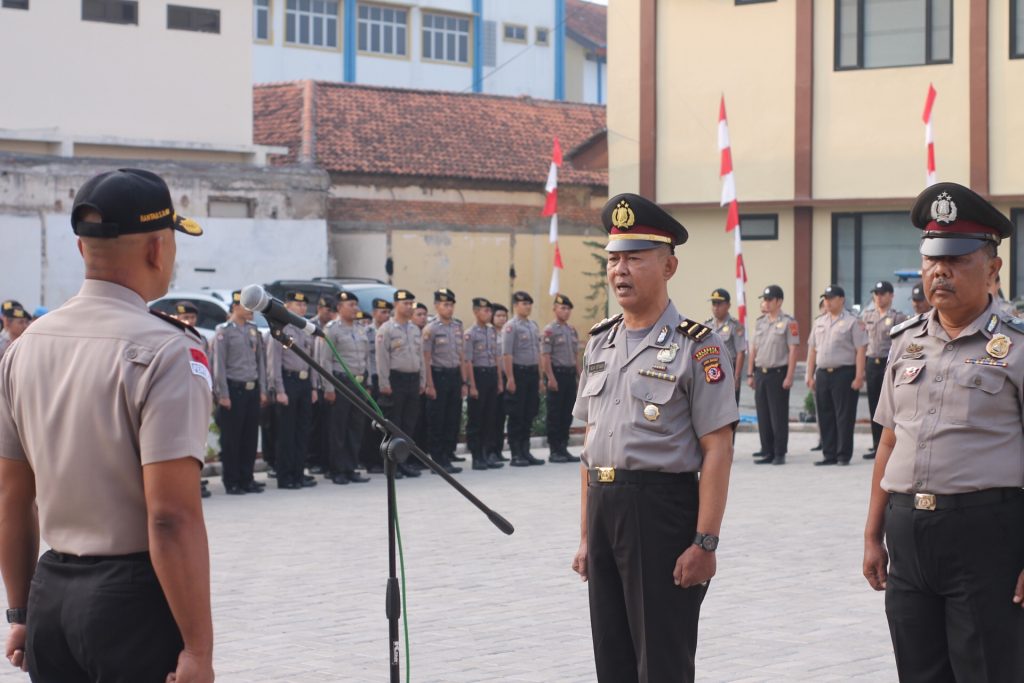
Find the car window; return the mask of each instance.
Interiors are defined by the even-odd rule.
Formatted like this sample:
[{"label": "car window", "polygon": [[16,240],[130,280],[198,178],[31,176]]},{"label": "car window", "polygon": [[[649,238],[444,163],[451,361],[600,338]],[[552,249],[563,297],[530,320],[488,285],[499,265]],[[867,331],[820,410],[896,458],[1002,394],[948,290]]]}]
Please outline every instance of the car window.
[{"label": "car window", "polygon": [[193,300],[199,310],[199,314],[197,323],[197,327],[208,329],[213,329],[227,320],[227,313],[218,305],[211,302],[199,300]]}]

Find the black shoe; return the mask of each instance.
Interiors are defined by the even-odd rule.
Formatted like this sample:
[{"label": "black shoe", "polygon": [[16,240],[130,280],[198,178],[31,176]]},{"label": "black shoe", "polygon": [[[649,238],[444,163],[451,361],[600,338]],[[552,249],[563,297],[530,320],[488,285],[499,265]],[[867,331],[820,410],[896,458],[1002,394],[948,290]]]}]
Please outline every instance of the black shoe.
[{"label": "black shoe", "polygon": [[367,468],[367,474],[384,474],[384,467],[375,465]]},{"label": "black shoe", "polygon": [[536,457],[525,448],[521,456],[532,465],[541,465],[545,464],[545,461]]},{"label": "black shoe", "polygon": [[874,460],[877,454],[873,451],[869,452],[862,455],[862,458],[866,460]]},{"label": "black shoe", "polygon": [[566,462],[581,462],[581,458],[574,455],[566,449],[562,449],[562,455],[567,459]]},{"label": "black shoe", "polygon": [[349,483],[349,479],[343,475],[337,475],[331,479],[332,483],[339,485],[346,485]]},{"label": "black shoe", "polygon": [[551,454],[548,459],[548,462],[555,463],[567,463],[572,461],[563,454],[559,452]]},{"label": "black shoe", "polygon": [[344,475],[349,482],[356,483],[366,483],[372,480],[371,478],[362,475],[358,472],[354,470],[350,470],[342,474]]},{"label": "black shoe", "polygon": [[255,482],[249,482],[249,483],[240,488],[246,493],[254,493],[258,494],[263,492],[264,488]]},{"label": "black shoe", "polygon": [[511,459],[510,464],[511,467],[528,467],[532,464],[524,458],[515,457]]},{"label": "black shoe", "polygon": [[302,481],[297,485],[301,488],[308,488],[315,487],[318,482],[312,477],[307,476],[303,476]]},{"label": "black shoe", "polygon": [[471,470],[485,470],[489,469],[488,464],[484,461],[480,459],[474,459],[472,463]]},{"label": "black shoe", "polygon": [[503,456],[505,455],[501,452],[492,454],[498,462],[509,462],[511,458]]},{"label": "black shoe", "polygon": [[756,451],[751,454],[753,458],[758,458],[765,457],[766,454],[762,451]]},{"label": "black shoe", "polygon": [[504,462],[500,461],[494,454],[489,454],[486,458],[485,464],[488,469],[499,469],[504,467]]},{"label": "black shoe", "polygon": [[257,487],[262,490],[266,487],[265,483],[253,480],[249,483]]},{"label": "black shoe", "polygon": [[773,464],[775,460],[775,456],[767,456],[753,462],[757,465]]},{"label": "black shoe", "polygon": [[815,466],[832,466],[837,464],[837,460],[831,460],[825,459],[825,460],[813,462]]},{"label": "black shoe", "polygon": [[450,460],[453,462],[465,462],[466,458],[462,456],[456,454],[450,456]]},{"label": "black shoe", "polygon": [[786,460],[786,455],[781,455],[783,456],[776,456],[771,464],[776,465],[784,465]]},{"label": "black shoe", "polygon": [[241,487],[232,485],[233,486],[226,486],[225,491],[227,495],[243,495],[247,492]]},{"label": "black shoe", "polygon": [[319,465],[314,465],[308,468],[311,475],[315,475],[322,474],[326,474],[326,473],[323,467]]},{"label": "black shoe", "polygon": [[823,448],[821,443],[818,444],[818,445],[810,449],[812,452],[815,451],[821,451],[822,449]]},{"label": "black shoe", "polygon": [[204,487],[208,485],[209,484],[209,480],[207,479],[201,479],[201,486]]},{"label": "black shoe", "polygon": [[836,461],[836,465],[841,466],[849,466],[851,461],[847,460]]},{"label": "black shoe", "polygon": [[290,483],[282,483],[278,482],[278,489],[297,490],[302,488],[301,484],[289,482]]},{"label": "black shoe", "polygon": [[[440,465],[441,469],[450,474],[457,474],[463,471],[462,467],[455,466],[450,463],[444,463]],[[437,474],[437,471],[431,470],[431,474]]]},{"label": "black shoe", "polygon": [[211,497],[212,493],[209,490],[205,484],[201,484],[201,498],[205,499]]},{"label": "black shoe", "polygon": [[414,478],[421,476],[421,472],[417,469],[412,468],[409,463],[403,463],[397,465],[397,472],[403,474],[405,477]]}]

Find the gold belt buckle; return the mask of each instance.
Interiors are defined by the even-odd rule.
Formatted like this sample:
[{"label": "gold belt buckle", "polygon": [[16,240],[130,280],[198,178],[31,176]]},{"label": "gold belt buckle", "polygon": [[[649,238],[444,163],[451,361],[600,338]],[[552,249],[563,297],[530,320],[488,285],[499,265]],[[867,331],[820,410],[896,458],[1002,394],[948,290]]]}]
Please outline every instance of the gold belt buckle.
[{"label": "gold belt buckle", "polygon": [[918,510],[923,510],[932,511],[936,510],[936,498],[935,494],[925,493],[916,493],[914,497],[914,507]]},{"label": "gold belt buckle", "polygon": [[256,381],[247,381],[245,385],[245,389],[248,391],[255,389],[256,385]]},{"label": "gold belt buckle", "polygon": [[358,384],[362,384],[364,383],[364,379],[362,375],[356,375],[354,378],[356,383]]},{"label": "gold belt buckle", "polygon": [[309,371],[300,371],[299,374],[299,378],[300,380],[304,380],[308,379],[309,375]]},{"label": "gold belt buckle", "polygon": [[833,373],[835,370],[835,368],[827,368],[825,369],[827,373]]},{"label": "gold belt buckle", "polygon": [[766,367],[761,367],[762,374],[767,374],[768,370],[768,368]]},{"label": "gold belt buckle", "polygon": [[615,469],[612,467],[597,467],[598,477],[598,482],[603,483],[612,483],[615,479]]}]

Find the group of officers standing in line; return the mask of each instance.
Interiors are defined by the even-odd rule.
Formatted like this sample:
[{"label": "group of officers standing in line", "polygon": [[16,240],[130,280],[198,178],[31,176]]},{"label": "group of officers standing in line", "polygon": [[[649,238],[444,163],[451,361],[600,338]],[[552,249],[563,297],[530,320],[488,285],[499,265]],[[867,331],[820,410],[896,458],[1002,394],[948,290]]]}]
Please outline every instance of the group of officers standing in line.
[{"label": "group of officers standing in line", "polygon": [[[443,287],[433,293],[435,317],[428,320],[426,307],[408,289],[395,290],[392,301],[374,298],[370,317],[361,312],[357,295],[344,289],[334,297],[321,296],[313,321],[323,333],[322,338],[289,325],[283,329],[296,345],[357,393],[365,391],[391,420],[451,475],[462,471],[456,451],[464,399],[467,403],[466,438],[475,471],[544,464],[528,450],[531,430],[539,408],[539,391],[547,392],[546,422],[551,462],[579,462],[567,449],[578,376],[579,337],[568,322],[574,305],[564,294],[554,296],[553,321],[542,330],[530,319],[534,299],[523,290],[513,293],[511,321],[506,307],[482,297],[472,299],[474,324],[467,329],[454,315],[456,300],[454,291]],[[296,354],[258,331],[235,290],[228,320],[216,328],[210,352],[225,491],[233,495],[261,492],[264,486],[253,478],[258,432],[262,425],[263,454],[280,489],[299,489],[316,485],[316,473],[337,484],[369,482],[360,471],[383,473],[379,436],[374,434],[368,419]],[[305,316],[310,302],[303,291],[289,291],[283,305],[296,315]],[[423,466],[412,458],[397,465],[396,477],[419,477]],[[176,316],[188,322],[190,304],[181,303]],[[511,459],[502,456],[506,419]]]}]

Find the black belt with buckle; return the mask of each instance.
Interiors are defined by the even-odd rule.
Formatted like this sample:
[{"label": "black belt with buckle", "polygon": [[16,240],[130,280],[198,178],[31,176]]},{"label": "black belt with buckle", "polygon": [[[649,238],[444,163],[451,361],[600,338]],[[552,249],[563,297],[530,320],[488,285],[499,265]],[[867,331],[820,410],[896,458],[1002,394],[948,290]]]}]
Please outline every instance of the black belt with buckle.
[{"label": "black belt with buckle", "polygon": [[696,482],[698,478],[697,473],[693,472],[674,473],[668,472],[644,470],[628,470],[609,467],[599,467],[588,470],[588,479],[590,483],[604,484],[615,483],[638,483],[661,484],[674,484]]},{"label": "black belt with buckle", "polygon": [[887,358],[883,357],[868,357],[868,360],[872,363],[876,365],[881,365],[886,363]]},{"label": "black belt with buckle", "polygon": [[248,381],[244,381],[227,379],[228,386],[238,389],[242,389],[247,391],[251,391],[255,389],[257,384],[257,380]]},{"label": "black belt with buckle", "polygon": [[567,374],[571,373],[575,374],[576,370],[576,366],[561,366],[553,365],[552,367],[553,373]]},{"label": "black belt with buckle", "polygon": [[1024,494],[1024,489],[1018,488],[995,488],[966,493],[943,495],[939,494],[923,493],[908,494],[902,493],[890,493],[889,500],[893,506],[930,511],[972,507],[992,504],[1012,500]]},{"label": "black belt with buckle", "polygon": [[443,374],[453,374],[461,372],[459,367],[451,367],[433,366],[432,364],[431,369],[432,373]]},{"label": "black belt with buckle", "polygon": [[67,564],[82,564],[89,565],[109,561],[136,562],[146,562],[150,561],[150,553],[147,551],[117,555],[83,555],[81,556],[59,552],[51,549],[46,553],[51,558],[59,562]]},{"label": "black belt with buckle", "polygon": [[829,368],[820,367],[816,369],[827,373],[831,373],[853,369],[855,369],[855,365],[846,365]]},{"label": "black belt with buckle", "polygon": [[782,372],[787,370],[787,366],[778,366],[776,367],[758,367],[757,369],[763,374],[773,373],[778,372]]},{"label": "black belt with buckle", "polygon": [[310,375],[309,371],[282,371],[282,378],[296,379],[304,381],[309,379]]}]

